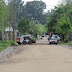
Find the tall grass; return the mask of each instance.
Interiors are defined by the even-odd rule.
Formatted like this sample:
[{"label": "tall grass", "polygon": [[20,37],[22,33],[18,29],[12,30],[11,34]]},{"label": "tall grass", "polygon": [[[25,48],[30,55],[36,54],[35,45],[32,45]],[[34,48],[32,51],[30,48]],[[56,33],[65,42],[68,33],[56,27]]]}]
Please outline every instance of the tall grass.
[{"label": "tall grass", "polygon": [[0,41],[0,53],[2,51],[13,44],[17,43],[16,42],[10,41]]}]

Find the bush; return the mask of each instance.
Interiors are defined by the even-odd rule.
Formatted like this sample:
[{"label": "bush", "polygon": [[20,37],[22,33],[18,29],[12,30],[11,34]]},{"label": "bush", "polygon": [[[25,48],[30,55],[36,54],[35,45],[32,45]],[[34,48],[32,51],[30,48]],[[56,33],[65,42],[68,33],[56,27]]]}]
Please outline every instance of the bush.
[{"label": "bush", "polygon": [[68,40],[66,39],[63,41],[66,43],[68,43]]},{"label": "bush", "polygon": [[66,35],[64,41],[66,43],[68,43],[68,37],[70,36]]},{"label": "bush", "polygon": [[11,46],[15,45],[17,43],[15,41],[11,41]]}]

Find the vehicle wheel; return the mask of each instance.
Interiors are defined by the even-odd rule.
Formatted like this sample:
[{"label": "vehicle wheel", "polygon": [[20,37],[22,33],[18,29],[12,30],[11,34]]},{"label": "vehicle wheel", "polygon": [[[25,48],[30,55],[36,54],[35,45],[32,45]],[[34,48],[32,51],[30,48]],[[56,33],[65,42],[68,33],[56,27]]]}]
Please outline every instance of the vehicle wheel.
[{"label": "vehicle wheel", "polygon": [[32,41],[29,41],[28,44],[32,44]]},{"label": "vehicle wheel", "polygon": [[27,44],[24,40],[23,43],[23,45],[26,45]]},{"label": "vehicle wheel", "polygon": [[58,44],[57,42],[56,45]]},{"label": "vehicle wheel", "polygon": [[21,45],[20,41],[18,44]]},{"label": "vehicle wheel", "polygon": [[51,42],[50,43],[51,45]]},{"label": "vehicle wheel", "polygon": [[36,43],[36,40],[33,40],[33,43]]},{"label": "vehicle wheel", "polygon": [[48,40],[50,40],[49,37]]},{"label": "vehicle wheel", "polygon": [[42,37],[41,39],[43,39]]},{"label": "vehicle wheel", "polygon": [[33,43],[36,43],[36,39],[35,42]]},{"label": "vehicle wheel", "polygon": [[31,39],[32,43],[35,43],[35,40],[32,39],[32,41]]}]

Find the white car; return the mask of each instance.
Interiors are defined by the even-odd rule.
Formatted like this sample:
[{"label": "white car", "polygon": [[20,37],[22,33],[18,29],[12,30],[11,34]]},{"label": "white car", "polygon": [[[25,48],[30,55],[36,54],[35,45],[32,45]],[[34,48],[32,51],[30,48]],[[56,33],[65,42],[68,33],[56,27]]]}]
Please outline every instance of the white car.
[{"label": "white car", "polygon": [[37,36],[38,39],[42,39],[44,38],[38,35]]},{"label": "white car", "polygon": [[56,38],[59,42],[60,38],[59,35],[52,35],[52,38]]},{"label": "white car", "polygon": [[49,43],[52,44],[58,44],[58,40],[55,38],[50,38]]}]

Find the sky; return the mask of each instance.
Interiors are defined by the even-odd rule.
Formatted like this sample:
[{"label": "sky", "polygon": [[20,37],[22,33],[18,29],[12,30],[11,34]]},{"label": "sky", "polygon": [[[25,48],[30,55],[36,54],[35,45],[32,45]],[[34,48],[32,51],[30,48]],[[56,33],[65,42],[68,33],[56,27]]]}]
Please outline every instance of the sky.
[{"label": "sky", "polygon": [[[48,12],[46,11],[50,10],[54,8],[54,6],[56,6],[61,3],[61,0],[41,0],[47,4],[45,5],[47,5],[45,10],[43,11]],[[24,0],[25,4],[27,1],[34,1],[32,0]]]}]

